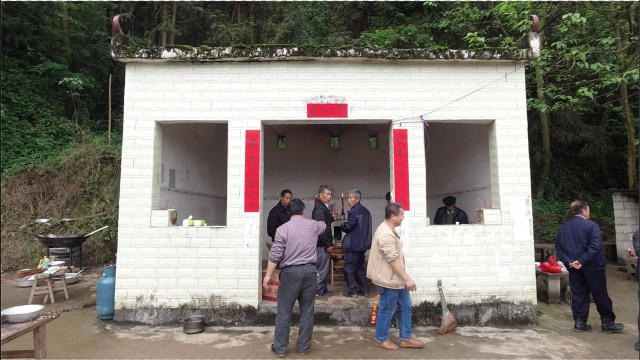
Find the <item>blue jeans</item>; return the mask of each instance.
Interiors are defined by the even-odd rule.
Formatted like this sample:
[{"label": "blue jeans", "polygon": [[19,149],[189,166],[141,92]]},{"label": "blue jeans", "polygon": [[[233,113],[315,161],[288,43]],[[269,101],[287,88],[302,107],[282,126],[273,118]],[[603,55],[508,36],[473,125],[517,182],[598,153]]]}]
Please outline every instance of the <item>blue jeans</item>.
[{"label": "blue jeans", "polygon": [[376,321],[375,342],[384,342],[388,337],[392,319],[397,306],[398,311],[399,337],[400,340],[408,340],[412,338],[412,331],[411,327],[412,319],[412,304],[408,289],[392,289],[376,286],[376,288],[380,295]]}]

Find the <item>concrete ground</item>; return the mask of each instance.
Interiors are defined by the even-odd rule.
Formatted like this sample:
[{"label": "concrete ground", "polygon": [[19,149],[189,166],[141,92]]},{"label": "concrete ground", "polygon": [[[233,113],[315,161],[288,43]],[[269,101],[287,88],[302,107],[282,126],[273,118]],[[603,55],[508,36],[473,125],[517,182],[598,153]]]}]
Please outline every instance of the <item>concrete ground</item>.
[{"label": "concrete ground", "polygon": [[[599,331],[599,319],[593,303],[589,322],[594,328],[594,332],[578,334],[572,331],[573,323],[569,304],[538,304],[538,325],[513,328],[473,327],[459,327],[455,333],[442,336],[435,336],[436,327],[414,327],[414,336],[427,343],[424,349],[401,349],[397,351],[384,351],[373,346],[374,326],[353,327],[333,326],[315,326],[311,352],[304,358],[347,358],[370,359],[428,358],[501,359],[639,359],[639,354],[632,346],[638,339],[637,317],[638,313],[637,283],[626,279],[626,273],[618,272],[616,266],[610,266],[607,271],[609,289],[619,321],[625,324],[625,331],[620,334],[604,334]],[[47,325],[48,358],[89,359],[93,358],[108,359],[154,358],[159,359],[225,358],[252,359],[257,358],[276,359],[269,349],[273,336],[273,327],[207,327],[203,334],[184,335],[181,326],[143,326],[98,320],[95,310],[95,286],[103,268],[89,270],[79,283],[69,286],[71,299],[65,302],[63,295],[57,294],[55,304],[46,304],[46,310],[62,311],[61,316]],[[11,279],[14,274],[2,274],[2,309],[27,303],[29,288],[16,288]],[[33,345],[33,337],[28,334],[2,346],[2,350],[30,349]],[[287,358],[302,358],[294,351],[297,328],[293,327]],[[391,329],[392,340],[397,341],[397,329]],[[43,301],[40,295],[33,303]]]}]

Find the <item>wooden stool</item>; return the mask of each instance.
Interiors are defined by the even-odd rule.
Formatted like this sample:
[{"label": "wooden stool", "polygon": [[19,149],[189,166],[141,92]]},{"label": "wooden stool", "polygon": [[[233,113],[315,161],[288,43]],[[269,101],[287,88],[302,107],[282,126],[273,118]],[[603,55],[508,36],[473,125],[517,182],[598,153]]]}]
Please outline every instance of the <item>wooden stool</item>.
[{"label": "wooden stool", "polygon": [[330,285],[333,286],[334,284],[334,272],[336,271],[340,271],[338,272],[343,273],[344,265],[344,261],[342,260],[334,260],[332,257],[331,262],[331,272]]},{"label": "wooden stool", "polygon": [[50,296],[50,302],[55,304],[54,292],[59,291],[64,291],[65,299],[69,300],[68,290],[65,277],[66,267],[61,267],[55,274],[49,274],[43,273],[34,275],[34,280],[30,294],[28,304],[31,304],[33,299],[34,295],[45,295],[43,303],[46,304]]}]

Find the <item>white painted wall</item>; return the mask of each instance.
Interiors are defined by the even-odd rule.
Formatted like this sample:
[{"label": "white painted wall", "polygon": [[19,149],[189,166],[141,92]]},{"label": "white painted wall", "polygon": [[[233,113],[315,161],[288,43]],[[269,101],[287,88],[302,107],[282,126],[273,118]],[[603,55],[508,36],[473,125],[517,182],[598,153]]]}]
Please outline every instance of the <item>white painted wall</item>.
[{"label": "white painted wall", "polygon": [[[268,124],[292,124],[306,122],[306,105],[311,97],[333,95],[344,97],[349,106],[348,120],[330,119],[327,123],[370,123],[380,121],[393,121],[393,127],[408,129],[411,210],[407,211],[403,231],[408,271],[418,283],[418,291],[411,294],[415,301],[439,301],[436,281],[441,278],[447,286],[447,298],[451,303],[476,302],[493,299],[515,302],[536,300],[534,267],[524,63],[507,61],[398,61],[351,59],[319,59],[312,61],[177,63],[137,62],[126,65],[125,101],[116,293],[116,309],[143,306],[177,307],[195,299],[216,296],[223,301],[255,306],[260,303],[261,233],[246,225],[254,220],[259,227],[262,217],[243,213],[245,130],[268,130]],[[214,228],[150,227],[150,212],[161,204],[160,179],[162,131],[158,123],[228,122],[227,195],[227,227]],[[427,177],[423,127],[417,116],[425,113],[429,123],[488,123],[492,206],[501,209],[502,225],[425,226],[427,211]],[[261,181],[270,191],[262,196],[272,196],[281,186],[272,182],[265,166],[277,160],[268,160],[264,151]],[[338,189],[360,186],[361,181],[339,183],[336,179]],[[384,196],[382,182],[371,190]],[[302,187],[295,192],[307,194],[307,188]],[[262,210],[273,204],[262,204]],[[309,190],[320,184],[310,184]]]},{"label": "white painted wall", "polygon": [[[162,135],[162,156],[160,201],[158,208],[170,208],[178,210],[178,224],[191,215],[194,219],[205,220],[209,226],[226,224],[227,159],[227,124],[204,123],[200,124],[192,123],[170,124],[161,125]],[[175,180],[171,183],[172,175]]]},{"label": "white painted wall", "polygon": [[456,197],[456,206],[463,210],[467,213],[470,222],[476,222],[476,210],[482,207],[479,199],[486,200],[486,207],[491,209],[491,185],[489,139],[489,124],[481,124],[441,123],[435,122],[426,128],[425,142],[426,154],[427,188],[427,212],[432,222],[438,208],[444,206],[442,199],[449,195]]}]

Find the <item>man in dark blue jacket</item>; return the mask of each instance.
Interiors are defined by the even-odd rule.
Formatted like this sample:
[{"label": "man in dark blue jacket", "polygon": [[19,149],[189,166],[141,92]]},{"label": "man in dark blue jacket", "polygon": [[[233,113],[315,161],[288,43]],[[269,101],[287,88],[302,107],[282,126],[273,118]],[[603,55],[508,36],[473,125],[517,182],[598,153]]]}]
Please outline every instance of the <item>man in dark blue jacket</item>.
[{"label": "man in dark blue jacket", "polygon": [[348,204],[351,208],[348,214],[347,221],[341,224],[341,230],[347,234],[343,240],[341,249],[345,252],[344,275],[348,290],[343,295],[349,297],[354,297],[359,293],[365,296],[369,294],[367,283],[365,263],[365,252],[371,248],[372,238],[372,220],[370,212],[360,203],[361,199],[361,193],[358,189],[349,190],[348,197]]},{"label": "man in dark blue jacket", "polygon": [[607,291],[605,271],[606,265],[606,259],[604,255],[600,227],[594,222],[589,220],[590,212],[588,204],[583,201],[573,201],[569,207],[573,217],[559,229],[555,246],[558,257],[567,267],[569,271],[569,280],[572,297],[571,307],[575,323],[573,331],[580,332],[591,331],[592,327],[587,324],[591,293],[601,318],[601,330],[605,333],[612,333],[621,332],[624,328],[624,324],[614,322],[616,317],[612,307],[612,302]]}]

